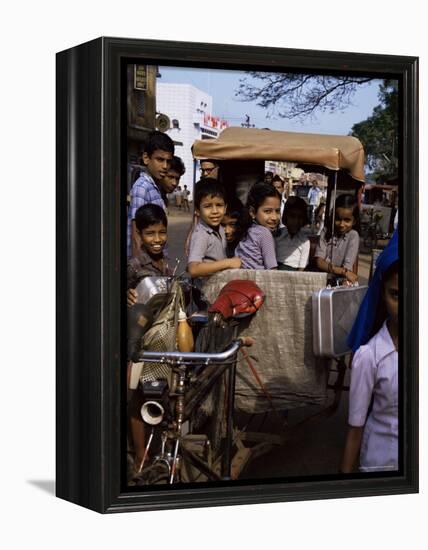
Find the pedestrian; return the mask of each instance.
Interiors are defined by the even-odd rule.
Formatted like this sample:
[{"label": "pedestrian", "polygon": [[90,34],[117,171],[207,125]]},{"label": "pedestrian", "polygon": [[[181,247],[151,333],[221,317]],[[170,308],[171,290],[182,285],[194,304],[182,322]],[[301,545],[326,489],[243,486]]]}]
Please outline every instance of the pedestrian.
[{"label": "pedestrian", "polygon": [[139,236],[136,230],[135,221],[135,214],[139,207],[149,203],[157,204],[166,211],[166,205],[165,200],[166,194],[164,190],[162,181],[170,166],[174,152],[174,143],[168,135],[158,131],[154,131],[149,134],[142,157],[145,168],[133,185],[130,192],[130,205],[128,210],[127,225],[127,258],[137,254],[140,248]]},{"label": "pedestrian", "polygon": [[183,188],[182,194],[183,210],[186,211],[190,211],[189,202],[189,198],[190,192],[187,188],[187,185],[184,185]]},{"label": "pedestrian", "polygon": [[[171,164],[166,174],[163,178],[161,184],[162,189],[166,196],[166,204],[168,208],[170,203],[170,199],[175,198],[175,191],[179,185],[180,179],[185,172],[185,167],[183,162],[181,158],[177,156],[174,156],[171,161]],[[169,214],[169,208],[167,213]]]},{"label": "pedestrian", "polygon": [[376,270],[359,312],[348,341],[355,354],[352,361],[349,401],[349,427],[341,467],[342,473],[351,473],[359,456],[359,471],[364,472],[387,471],[398,470],[398,341],[399,323],[398,232],[396,231],[388,245],[378,259]]},{"label": "pedestrian", "polygon": [[313,226],[314,223],[315,210],[318,206],[320,202],[321,196],[321,190],[318,185],[318,181],[315,177],[312,181],[312,186],[309,191],[307,197],[309,202],[310,208],[310,221]]}]

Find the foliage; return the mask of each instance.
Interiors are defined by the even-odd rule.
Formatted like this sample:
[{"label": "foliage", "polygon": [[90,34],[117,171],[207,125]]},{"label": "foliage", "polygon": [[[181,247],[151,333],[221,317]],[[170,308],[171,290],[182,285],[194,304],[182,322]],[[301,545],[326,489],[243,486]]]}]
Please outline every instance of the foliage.
[{"label": "foliage", "polygon": [[364,147],[366,155],[366,165],[372,172],[373,179],[382,179],[386,180],[396,177],[398,168],[398,82],[394,80],[385,80],[380,87],[379,94],[380,105],[374,108],[372,115],[367,119],[354,125],[351,134],[361,140]]},{"label": "foliage", "polygon": [[367,78],[347,76],[309,75],[286,73],[270,73],[250,72],[247,77],[241,78],[239,86],[235,93],[236,97],[242,101],[256,101],[257,105],[268,110],[268,115],[276,115],[283,118],[294,119],[301,119],[315,115],[317,111],[326,112],[342,111],[348,107],[357,88],[371,81],[371,78]]}]

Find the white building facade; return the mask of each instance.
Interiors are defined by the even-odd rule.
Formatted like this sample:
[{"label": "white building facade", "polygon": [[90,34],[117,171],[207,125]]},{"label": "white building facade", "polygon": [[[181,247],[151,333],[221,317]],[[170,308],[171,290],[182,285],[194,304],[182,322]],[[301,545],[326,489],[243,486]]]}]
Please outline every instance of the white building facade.
[{"label": "white building facade", "polygon": [[193,198],[193,184],[200,178],[199,163],[194,161],[191,151],[192,146],[195,140],[216,138],[222,130],[227,126],[227,122],[222,120],[218,117],[213,116],[212,107],[212,96],[193,86],[188,84],[161,83],[157,82],[156,105],[157,111],[167,115],[171,121],[171,128],[166,132],[175,142],[183,144],[175,146],[175,154],[183,160],[186,170],[180,182],[180,186],[186,185],[191,192]]}]

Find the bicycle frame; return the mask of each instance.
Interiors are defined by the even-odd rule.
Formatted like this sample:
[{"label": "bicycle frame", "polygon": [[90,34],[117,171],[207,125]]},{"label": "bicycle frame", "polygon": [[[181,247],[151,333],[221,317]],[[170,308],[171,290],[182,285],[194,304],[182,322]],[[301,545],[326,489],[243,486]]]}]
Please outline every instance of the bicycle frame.
[{"label": "bicycle frame", "polygon": [[[230,479],[235,376],[236,358],[237,353],[241,346],[251,345],[251,338],[242,338],[233,341],[225,351],[219,353],[169,352],[158,352],[144,351],[138,361],[154,361],[170,365],[176,376],[175,388],[169,392],[169,398],[175,401],[171,419],[164,425],[161,438],[162,442],[160,455],[156,456],[153,464],[162,463],[167,467],[169,477],[168,484],[177,483],[177,473],[182,468],[184,463],[194,466],[210,480]],[[188,419],[199,404],[203,401],[214,385],[227,369],[229,369],[227,416],[226,446],[220,475],[214,470],[210,454],[209,441],[206,437],[192,434],[183,435],[183,424]],[[191,450],[187,443],[203,442],[208,455],[205,461]],[[144,475],[144,465],[153,437],[155,427],[153,426],[140,469],[140,474]],[[191,367],[200,366],[203,362],[203,370],[195,381],[190,381]],[[199,387],[193,385],[196,381]]]}]

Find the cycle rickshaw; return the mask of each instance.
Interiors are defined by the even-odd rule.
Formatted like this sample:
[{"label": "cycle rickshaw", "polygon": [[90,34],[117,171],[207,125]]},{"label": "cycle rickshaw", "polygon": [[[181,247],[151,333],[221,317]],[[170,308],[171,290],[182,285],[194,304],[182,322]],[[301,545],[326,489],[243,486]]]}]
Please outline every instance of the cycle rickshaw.
[{"label": "cycle rickshaw", "polygon": [[[265,303],[255,315],[234,326],[229,333],[230,339],[254,337],[254,344],[241,358],[241,362],[232,361],[234,368],[226,383],[218,382],[221,378],[215,376],[217,394],[212,383],[210,397],[198,406],[197,414],[204,418],[213,419],[214,429],[208,428],[209,453],[205,445],[202,462],[196,456],[190,457],[200,473],[195,477],[190,476],[187,480],[237,479],[251,459],[271,450],[275,445],[283,445],[293,432],[313,418],[320,419],[334,412],[337,408],[343,387],[346,368],[344,358],[347,354],[346,337],[365,291],[365,286],[354,289],[338,289],[332,292],[327,313],[331,318],[326,322],[319,300],[327,284],[326,274],[312,271],[296,272],[227,270],[211,277],[203,289],[209,303],[213,302],[227,283],[234,280],[251,280],[266,294]],[[195,159],[214,159],[219,163],[221,176],[230,196],[235,196],[245,204],[248,191],[253,184],[263,179],[266,160],[295,162],[307,171],[318,171],[322,169],[328,178],[326,211],[329,216],[330,223],[334,223],[334,201],[340,192],[354,192],[360,205],[364,178],[364,151],[360,141],[353,137],[321,135],[238,128],[228,128],[216,139],[195,141],[192,151]],[[252,431],[246,426],[237,426],[233,416],[236,412],[251,416],[273,413],[284,420],[284,411],[308,405],[319,405],[320,411],[280,434],[264,433],[260,430]],[[219,353],[217,336],[222,329],[213,325],[204,327],[205,335],[200,353]],[[328,388],[333,389],[333,402],[327,400]],[[226,410],[228,422],[218,429]],[[226,471],[220,467],[226,452]],[[313,313],[318,298],[318,320]],[[216,435],[220,445],[211,444]],[[332,371],[336,379],[330,384]],[[315,247],[316,236],[311,239]]]}]

